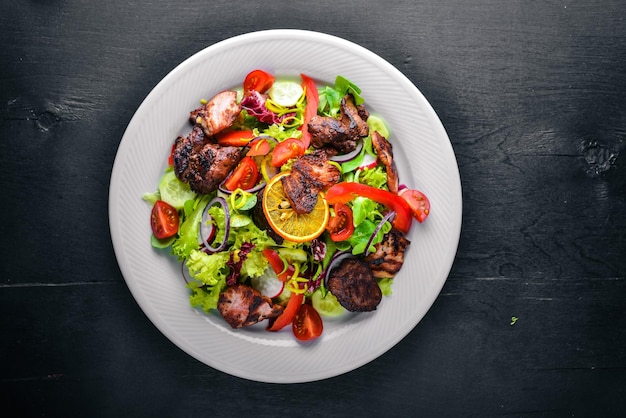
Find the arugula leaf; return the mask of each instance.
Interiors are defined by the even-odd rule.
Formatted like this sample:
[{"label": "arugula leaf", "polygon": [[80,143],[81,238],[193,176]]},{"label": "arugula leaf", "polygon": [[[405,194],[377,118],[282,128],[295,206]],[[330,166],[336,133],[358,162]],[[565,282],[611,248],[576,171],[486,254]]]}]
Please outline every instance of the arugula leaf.
[{"label": "arugula leaf", "polygon": [[342,76],[338,75],[335,81],[335,89],[340,92],[342,96],[348,93],[352,95],[354,99],[355,105],[360,105],[364,103],[364,99],[360,95],[361,89],[349,80]]}]

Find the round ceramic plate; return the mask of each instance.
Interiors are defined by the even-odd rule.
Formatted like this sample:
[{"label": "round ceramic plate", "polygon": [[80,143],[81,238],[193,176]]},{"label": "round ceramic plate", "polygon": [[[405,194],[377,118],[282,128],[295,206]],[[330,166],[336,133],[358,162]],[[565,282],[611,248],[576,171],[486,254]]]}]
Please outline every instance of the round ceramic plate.
[{"label": "round ceramic plate", "polygon": [[[144,100],[126,129],[116,156],[110,184],[109,209],[111,236],[119,266],[132,294],[147,316],[163,334],[188,354],[211,367],[239,377],[262,382],[291,383],[319,380],[346,373],[375,359],[395,345],[419,323],[437,297],[449,273],[457,248],[461,226],[462,204],[460,177],[451,143],[437,115],[418,89],[396,68],[369,50],[337,37],[314,32],[297,30],[271,30],[242,35],[214,44],[184,61],[163,79]],[[265,332],[265,324],[241,330],[232,330],[218,313],[207,315],[191,307],[179,264],[169,253],[151,248],[149,218],[151,206],[141,199],[143,194],[154,191],[167,164],[167,157],[174,139],[189,132],[188,112],[198,107],[201,99],[208,99],[218,92],[240,85],[248,72],[258,67],[279,76],[296,76],[305,73],[320,83],[333,83],[337,75],[343,75],[360,87],[368,109],[384,117],[389,126],[401,183],[425,192],[431,201],[431,215],[422,225],[415,222],[408,237],[411,242],[404,265],[393,282],[393,294],[385,298],[374,312],[347,315],[333,319],[325,319],[323,336],[313,341],[300,344],[287,329],[275,333]]]}]

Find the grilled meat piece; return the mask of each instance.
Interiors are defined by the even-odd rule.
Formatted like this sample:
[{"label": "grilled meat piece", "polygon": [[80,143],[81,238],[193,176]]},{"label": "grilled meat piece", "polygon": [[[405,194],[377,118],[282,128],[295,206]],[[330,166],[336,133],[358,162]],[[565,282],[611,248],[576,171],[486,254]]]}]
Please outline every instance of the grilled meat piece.
[{"label": "grilled meat piece", "polygon": [[399,271],[403,264],[404,260],[404,252],[411,242],[398,230],[393,228],[383,237],[383,241],[375,245],[375,251],[365,257],[365,262],[368,264],[376,278],[386,278],[393,277]]},{"label": "grilled meat piece", "polygon": [[203,146],[206,142],[204,133],[201,128],[195,126],[187,137],[180,136],[175,140],[173,153],[172,153],[174,165],[174,169],[177,176],[181,181],[184,181],[185,173],[187,171],[191,154],[195,152]]},{"label": "grilled meat piece", "polygon": [[326,154],[322,152],[316,152],[311,154],[306,154],[298,158],[293,164],[291,174],[282,178],[281,181],[289,202],[296,213],[302,214],[311,212],[317,203],[319,192],[323,191],[335,184],[339,182],[341,175],[340,170],[334,165],[330,164],[329,160]]},{"label": "grilled meat piece", "polygon": [[364,108],[364,107],[357,108],[351,95],[346,95],[342,100],[341,105],[341,109],[344,116],[348,118],[349,124],[348,126],[350,131],[354,131],[359,137],[366,137],[369,133],[369,127],[366,121],[368,115]]},{"label": "grilled meat piece", "polygon": [[397,168],[393,159],[392,144],[376,131],[371,134],[371,137],[373,146],[377,153],[378,157],[385,167],[387,176],[387,184],[390,192],[397,194],[398,192],[399,180]]},{"label": "grilled meat piece", "polygon": [[220,294],[218,302],[218,309],[221,315],[232,328],[240,328],[252,325],[266,319],[279,316],[283,311],[283,307],[277,304],[273,304],[270,298],[264,296],[259,292],[251,287],[241,284],[237,284],[229,287]]},{"label": "grilled meat piece", "polygon": [[190,123],[199,125],[207,136],[212,136],[228,127],[232,125],[237,117],[241,112],[241,106],[237,101],[237,93],[234,91],[223,91],[212,98],[204,105],[190,112]]},{"label": "grilled meat piece", "polygon": [[341,115],[339,119],[315,115],[308,124],[308,130],[311,135],[311,145],[316,148],[330,147],[341,153],[347,153],[356,149],[357,143],[360,139],[367,136],[369,132],[369,128],[366,122],[368,115],[367,111],[361,106],[357,108],[351,95],[347,95],[342,99],[341,106]]},{"label": "grilled meat piece", "polygon": [[239,147],[222,146],[207,141],[205,133],[199,127],[195,127],[187,137],[180,136],[175,140],[173,156],[174,168],[177,177],[183,182],[189,183],[191,189],[199,193],[209,193],[217,189],[219,185],[236,166],[242,157],[242,151]]},{"label": "grilled meat piece", "polygon": [[308,124],[308,130],[311,135],[311,145],[316,148],[322,148],[328,146],[346,153],[356,149],[356,140],[349,137],[348,128],[341,119],[336,119],[332,117],[315,115]]},{"label": "grilled meat piece", "polygon": [[375,310],[382,298],[382,292],[369,266],[362,260],[355,258],[347,258],[342,261],[339,266],[333,269],[330,274],[326,284],[330,292],[336,297],[338,301],[345,309],[355,312],[363,312]]}]

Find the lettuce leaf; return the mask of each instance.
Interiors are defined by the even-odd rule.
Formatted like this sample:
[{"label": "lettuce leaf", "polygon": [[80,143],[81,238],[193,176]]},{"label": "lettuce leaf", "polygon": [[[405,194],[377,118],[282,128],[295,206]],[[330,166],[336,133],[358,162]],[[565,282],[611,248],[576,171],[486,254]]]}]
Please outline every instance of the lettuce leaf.
[{"label": "lettuce leaf", "polygon": [[217,308],[220,292],[225,288],[225,282],[220,282],[214,286],[204,286],[196,282],[189,283],[187,287],[191,289],[190,301],[190,305],[195,308],[199,308],[208,313],[212,310]]},{"label": "lettuce leaf", "polygon": [[230,257],[230,253],[226,251],[210,254],[204,252],[196,249],[196,250],[191,251],[186,263],[188,269],[191,276],[192,277],[205,285],[214,286],[220,282],[225,280],[229,272],[229,269],[226,264]]},{"label": "lettuce leaf", "polygon": [[199,246],[199,225],[202,218],[202,214],[204,209],[211,199],[211,195],[203,195],[195,200],[191,206],[187,201],[184,208],[185,218],[179,227],[178,238],[172,244],[172,253],[177,256],[180,262],[188,258],[193,250],[196,250]]}]

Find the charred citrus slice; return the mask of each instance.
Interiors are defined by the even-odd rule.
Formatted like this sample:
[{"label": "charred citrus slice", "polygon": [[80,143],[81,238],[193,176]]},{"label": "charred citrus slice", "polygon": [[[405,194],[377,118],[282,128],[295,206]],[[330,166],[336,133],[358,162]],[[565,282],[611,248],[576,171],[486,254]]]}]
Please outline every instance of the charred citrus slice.
[{"label": "charred citrus slice", "polygon": [[321,193],[314,208],[310,213],[299,214],[292,208],[283,188],[281,178],[291,173],[283,172],[272,178],[265,188],[262,204],[265,216],[271,228],[278,234],[286,240],[296,243],[308,242],[321,235],[324,231],[328,222],[329,216],[329,209],[328,204]]}]

